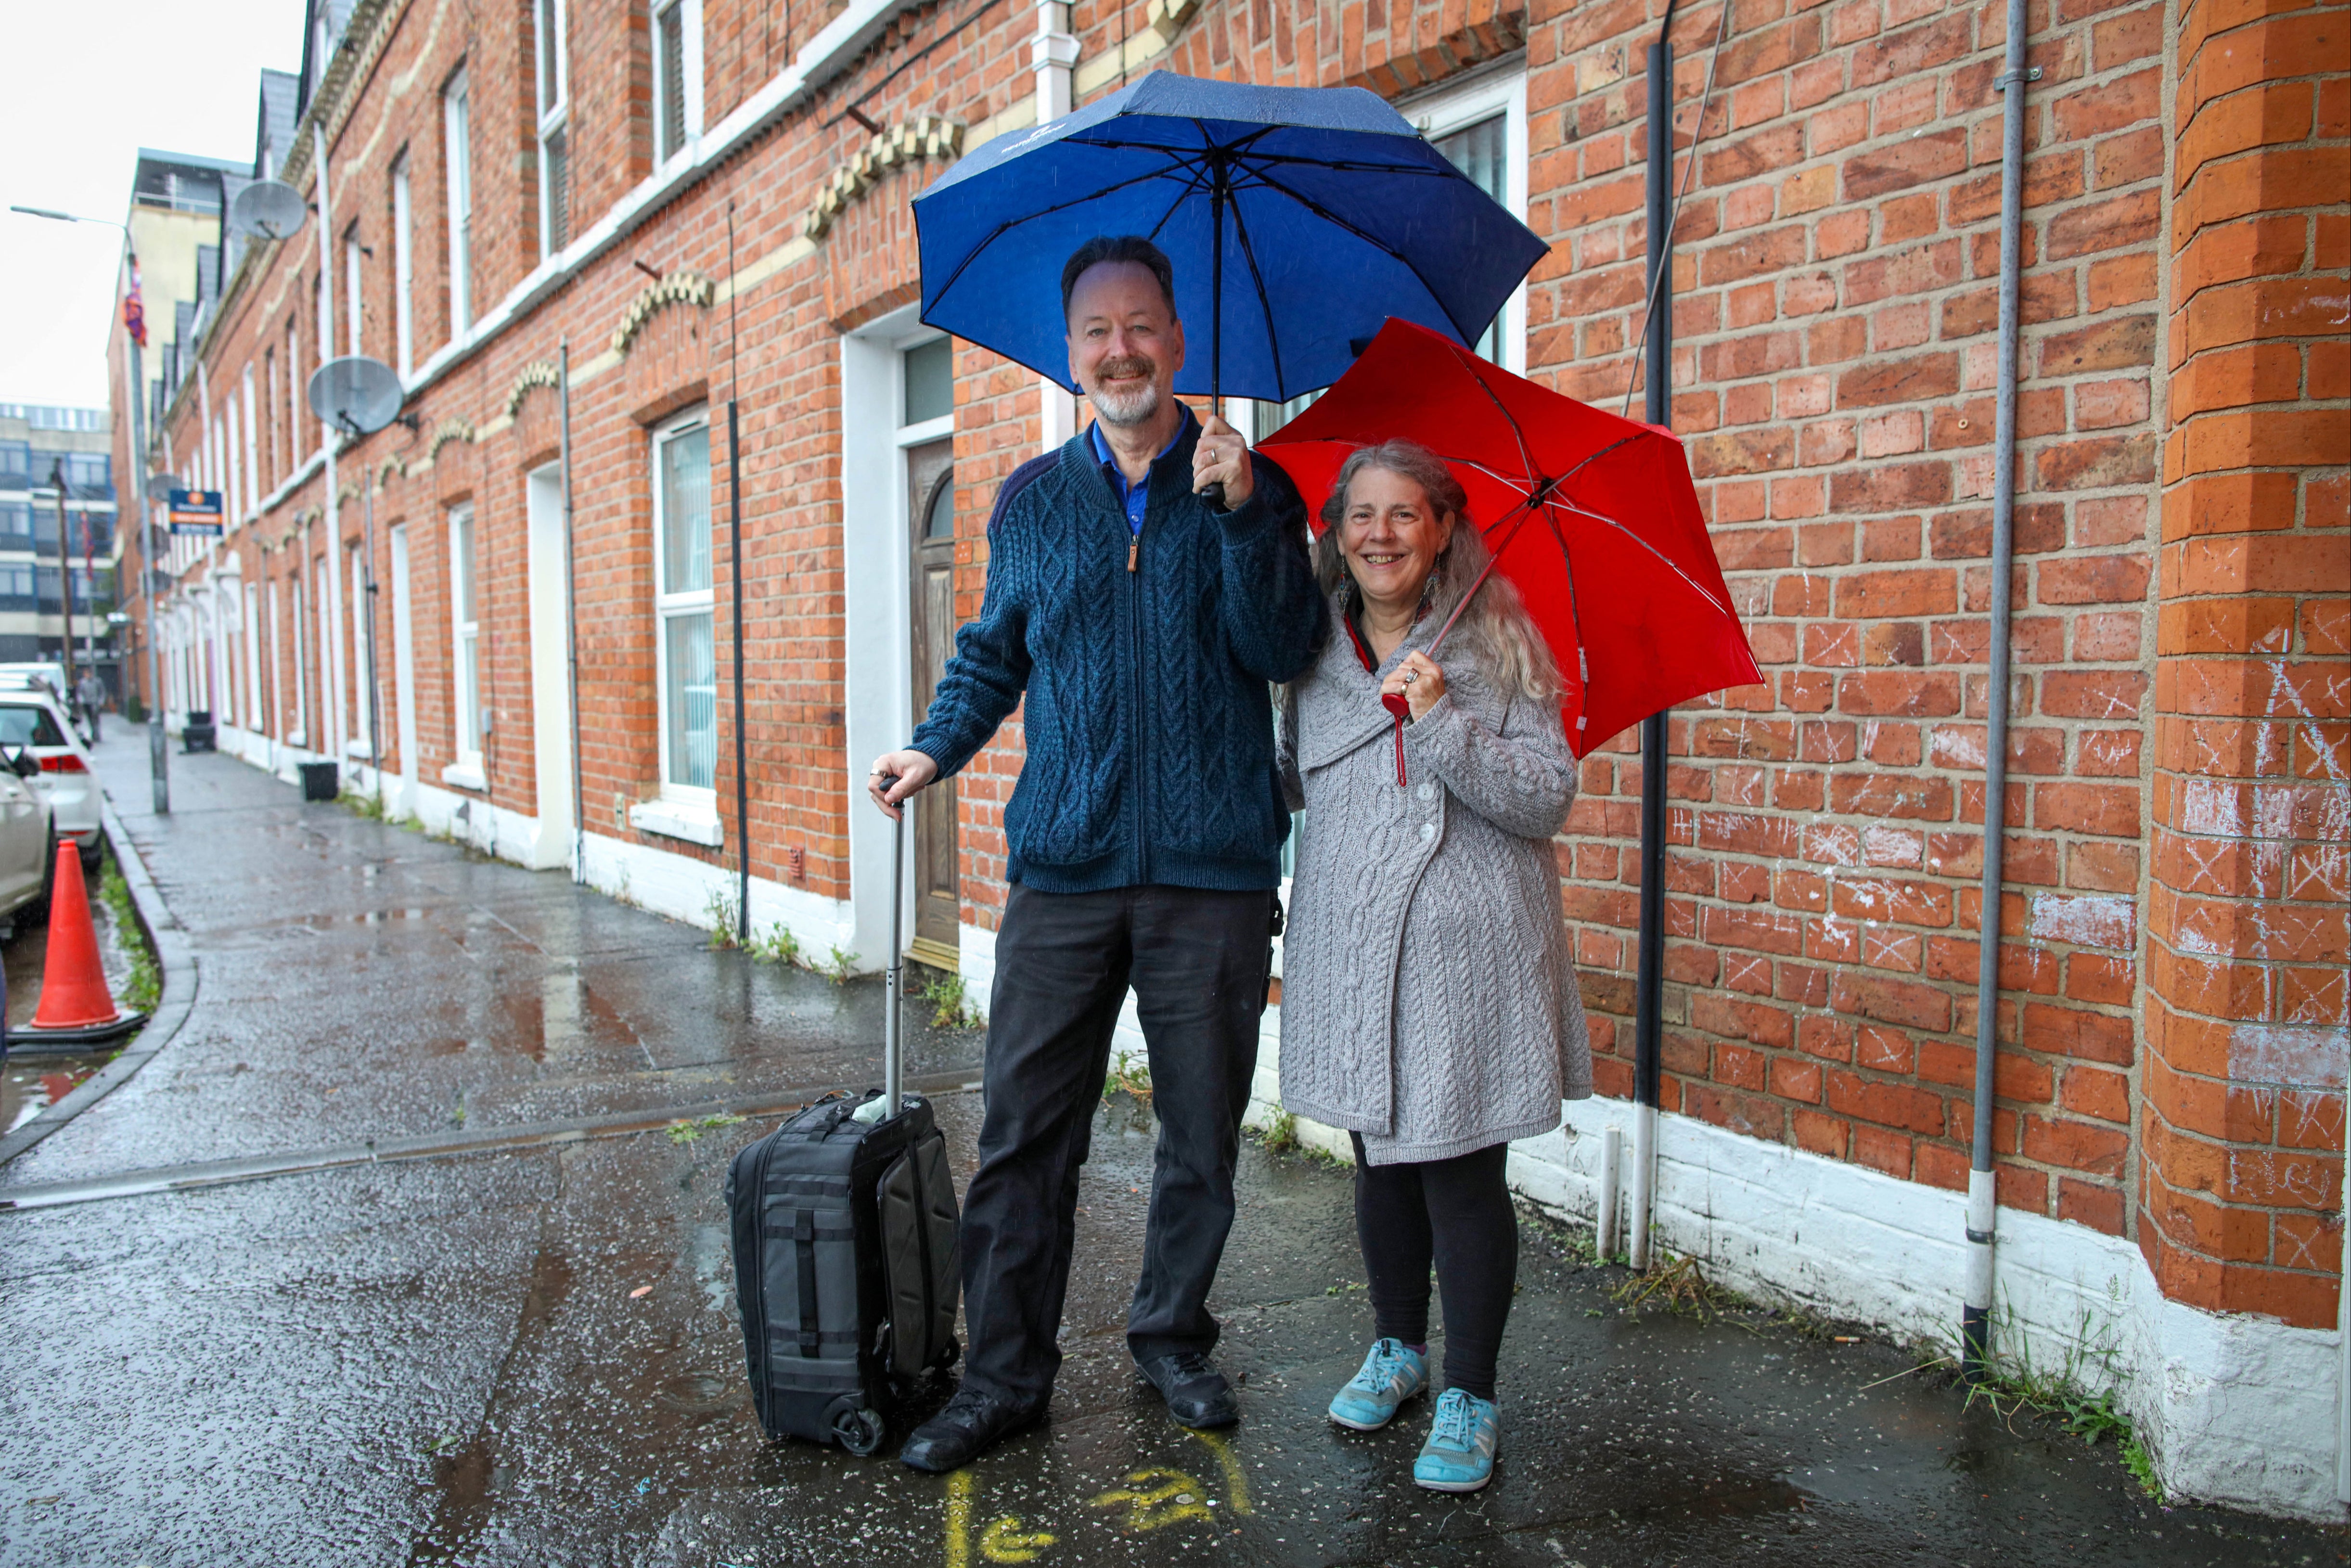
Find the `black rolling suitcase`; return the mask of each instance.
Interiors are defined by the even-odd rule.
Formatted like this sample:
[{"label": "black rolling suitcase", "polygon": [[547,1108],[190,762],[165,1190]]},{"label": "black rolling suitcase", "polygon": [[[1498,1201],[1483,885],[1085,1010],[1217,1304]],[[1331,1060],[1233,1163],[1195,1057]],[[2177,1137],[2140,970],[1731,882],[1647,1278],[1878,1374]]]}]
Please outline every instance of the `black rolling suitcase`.
[{"label": "black rolling suitcase", "polygon": [[[927,1370],[950,1365],[959,1351],[952,1333],[959,1297],[958,1210],[943,1144],[927,1101],[902,1093],[899,1017],[902,989],[900,900],[893,900],[883,1091],[831,1095],[804,1109],[736,1155],[726,1186],[749,1376],[757,1414],[768,1435],[837,1443],[857,1455],[873,1454],[887,1436],[888,1393]],[[893,845],[893,888],[903,886],[904,820]]]}]

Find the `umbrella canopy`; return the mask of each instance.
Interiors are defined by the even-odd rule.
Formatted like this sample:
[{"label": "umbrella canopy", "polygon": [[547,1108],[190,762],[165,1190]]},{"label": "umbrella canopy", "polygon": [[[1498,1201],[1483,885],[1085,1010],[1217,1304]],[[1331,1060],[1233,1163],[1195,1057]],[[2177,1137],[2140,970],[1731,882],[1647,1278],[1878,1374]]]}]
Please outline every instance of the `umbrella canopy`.
[{"label": "umbrella canopy", "polygon": [[1579,758],[1635,722],[1695,695],[1762,680],[1726,589],[1678,440],[1668,432],[1598,411],[1500,369],[1442,337],[1401,321],[1388,324],[1331,392],[1261,444],[1312,502],[1328,494],[1340,466],[1356,447],[1401,437],[1438,453],[1468,490],[1470,517],[1485,536],[1498,570],[1516,584],[1561,665],[1567,735]]},{"label": "umbrella canopy", "polygon": [[923,275],[923,320],[1068,384],[1060,282],[1063,262],[1090,237],[1134,234],[1154,240],[1172,261],[1178,309],[1193,340],[1176,390],[1282,401],[1333,382],[1388,316],[1413,321],[1462,343],[1475,340],[1547,246],[1366,89],[1263,88],[1155,72],[1066,118],[984,144],[914,200]]}]

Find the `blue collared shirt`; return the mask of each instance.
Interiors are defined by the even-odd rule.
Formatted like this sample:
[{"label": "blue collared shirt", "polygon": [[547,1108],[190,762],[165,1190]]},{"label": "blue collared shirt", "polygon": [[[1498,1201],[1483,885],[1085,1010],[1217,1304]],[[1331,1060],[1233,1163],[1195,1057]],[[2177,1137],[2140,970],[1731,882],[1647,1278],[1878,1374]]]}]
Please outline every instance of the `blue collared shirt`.
[{"label": "blue collared shirt", "polygon": [[[1094,455],[1102,467],[1114,495],[1120,498],[1131,532],[1138,537],[1144,523],[1148,497],[1148,476],[1143,483],[1130,486],[1106,441],[1098,420],[1088,426]],[[1195,420],[1187,405],[1176,434],[1154,460],[1154,465],[1175,449]]]}]

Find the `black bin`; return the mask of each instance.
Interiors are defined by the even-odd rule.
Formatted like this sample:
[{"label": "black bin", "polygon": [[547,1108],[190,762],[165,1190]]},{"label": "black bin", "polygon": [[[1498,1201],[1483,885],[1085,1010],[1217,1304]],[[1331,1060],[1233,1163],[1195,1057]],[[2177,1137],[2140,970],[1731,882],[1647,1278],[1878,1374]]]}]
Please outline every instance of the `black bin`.
[{"label": "black bin", "polygon": [[303,785],[303,794],[305,801],[331,802],[338,799],[340,789],[339,766],[332,761],[303,762],[298,765]]},{"label": "black bin", "polygon": [[188,710],[183,734],[184,748],[189,753],[216,751],[216,731],[211,710]]}]

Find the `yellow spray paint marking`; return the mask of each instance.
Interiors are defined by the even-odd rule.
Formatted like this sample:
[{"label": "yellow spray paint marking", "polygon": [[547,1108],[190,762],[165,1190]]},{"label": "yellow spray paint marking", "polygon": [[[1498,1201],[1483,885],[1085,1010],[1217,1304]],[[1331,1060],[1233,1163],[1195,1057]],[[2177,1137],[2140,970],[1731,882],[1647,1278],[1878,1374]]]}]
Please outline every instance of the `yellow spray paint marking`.
[{"label": "yellow spray paint marking", "polygon": [[1226,1485],[1228,1504],[1235,1515],[1249,1515],[1252,1511],[1245,1473],[1227,1437],[1218,1433],[1187,1428],[1189,1435],[1209,1448],[1219,1463]]},{"label": "yellow spray paint marking", "polygon": [[1151,1531],[1188,1518],[1214,1518],[1201,1499],[1207,1489],[1190,1476],[1168,1468],[1151,1468],[1130,1472],[1126,1488],[1106,1491],[1092,1500],[1094,1507],[1112,1507],[1123,1501],[1130,1505],[1123,1527],[1138,1531]]},{"label": "yellow spray paint marking", "polygon": [[948,1477],[946,1523],[946,1568],[971,1568],[970,1523],[977,1478],[968,1469],[953,1471]]},{"label": "yellow spray paint marking", "polygon": [[1058,1537],[1046,1531],[1023,1531],[1021,1519],[1015,1514],[996,1518],[981,1533],[980,1554],[992,1563],[1024,1563],[1032,1561],[1045,1549],[1054,1544]]}]

